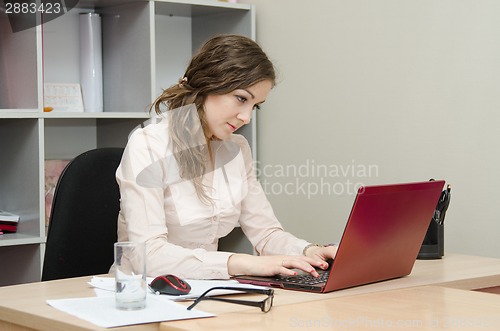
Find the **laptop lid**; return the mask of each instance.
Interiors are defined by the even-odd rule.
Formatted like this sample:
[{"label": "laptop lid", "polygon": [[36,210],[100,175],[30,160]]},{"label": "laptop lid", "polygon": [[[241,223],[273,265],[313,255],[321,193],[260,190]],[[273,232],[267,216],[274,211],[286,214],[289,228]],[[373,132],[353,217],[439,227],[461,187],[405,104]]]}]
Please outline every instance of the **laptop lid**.
[{"label": "laptop lid", "polygon": [[426,233],[444,185],[445,181],[430,181],[426,182],[361,187],[358,192],[342,237],[339,246],[338,252],[331,268],[331,273],[325,288],[326,292],[349,287],[401,277],[410,274]]},{"label": "laptop lid", "polygon": [[364,186],[359,188],[340,242],[335,260],[330,263],[329,273],[326,283],[314,284],[299,284],[295,282],[289,282],[289,277],[259,277],[243,276],[235,277],[239,282],[273,287],[314,292],[327,292],[405,276],[411,272],[444,185],[445,181],[429,181],[424,182],[370,186]]}]

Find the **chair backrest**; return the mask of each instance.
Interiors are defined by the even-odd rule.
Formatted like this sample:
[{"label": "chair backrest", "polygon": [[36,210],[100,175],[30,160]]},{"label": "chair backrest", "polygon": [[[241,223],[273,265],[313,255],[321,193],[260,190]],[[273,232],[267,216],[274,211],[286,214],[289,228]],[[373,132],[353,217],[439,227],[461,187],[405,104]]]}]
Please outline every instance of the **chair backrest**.
[{"label": "chair backrest", "polygon": [[41,281],[97,274],[107,273],[114,260],[113,244],[117,241],[117,222],[119,210],[119,188],[116,181],[115,174],[123,153],[123,148],[98,148],[83,153],[72,160],[66,167],[59,178],[54,195],[47,238]]}]

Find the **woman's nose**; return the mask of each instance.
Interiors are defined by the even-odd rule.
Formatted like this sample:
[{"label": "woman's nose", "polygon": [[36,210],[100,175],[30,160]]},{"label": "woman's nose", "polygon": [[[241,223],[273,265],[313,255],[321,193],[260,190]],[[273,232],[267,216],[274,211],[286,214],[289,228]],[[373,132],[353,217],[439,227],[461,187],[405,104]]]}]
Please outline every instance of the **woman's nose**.
[{"label": "woman's nose", "polygon": [[252,115],[252,110],[254,109],[250,109],[248,110],[244,110],[240,112],[237,116],[237,118],[243,122],[245,124],[251,123],[250,122]]}]

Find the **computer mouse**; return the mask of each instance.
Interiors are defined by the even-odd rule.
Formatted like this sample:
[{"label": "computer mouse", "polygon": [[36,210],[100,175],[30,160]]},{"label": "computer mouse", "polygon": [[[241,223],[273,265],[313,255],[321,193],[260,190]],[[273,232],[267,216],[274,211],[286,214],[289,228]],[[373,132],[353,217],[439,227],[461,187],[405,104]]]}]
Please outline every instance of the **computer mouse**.
[{"label": "computer mouse", "polygon": [[153,291],[157,294],[178,295],[182,295],[187,294],[191,291],[191,286],[185,281],[174,275],[170,274],[162,275],[156,277],[149,285]]}]

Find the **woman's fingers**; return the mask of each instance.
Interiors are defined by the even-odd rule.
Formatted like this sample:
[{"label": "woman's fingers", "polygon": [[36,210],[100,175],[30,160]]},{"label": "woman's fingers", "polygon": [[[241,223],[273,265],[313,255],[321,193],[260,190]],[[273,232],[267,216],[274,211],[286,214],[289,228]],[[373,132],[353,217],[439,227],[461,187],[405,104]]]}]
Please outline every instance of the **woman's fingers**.
[{"label": "woman's fingers", "polygon": [[288,271],[283,272],[283,274],[290,275],[290,269],[298,269],[310,274],[314,277],[319,277],[319,275],[315,268],[327,269],[328,265],[325,261],[320,261],[305,257],[293,256],[284,257],[282,261],[282,267]]},{"label": "woman's fingers", "polygon": [[242,274],[260,276],[270,276],[278,274],[293,276],[297,274],[297,270],[301,270],[312,275],[314,277],[319,277],[319,275],[315,268],[327,269],[328,265],[325,261],[303,256],[254,256],[243,254],[233,254],[228,261],[228,270],[231,275]]}]

